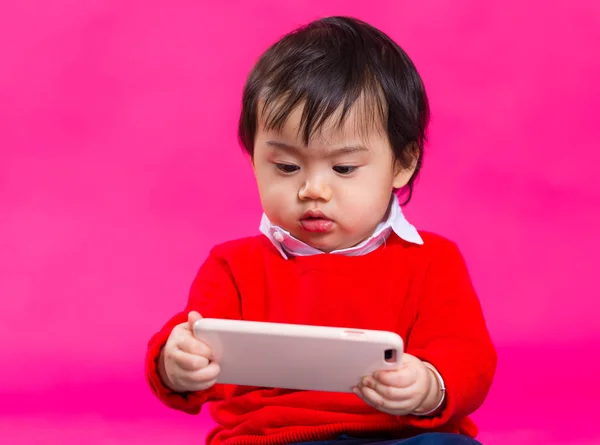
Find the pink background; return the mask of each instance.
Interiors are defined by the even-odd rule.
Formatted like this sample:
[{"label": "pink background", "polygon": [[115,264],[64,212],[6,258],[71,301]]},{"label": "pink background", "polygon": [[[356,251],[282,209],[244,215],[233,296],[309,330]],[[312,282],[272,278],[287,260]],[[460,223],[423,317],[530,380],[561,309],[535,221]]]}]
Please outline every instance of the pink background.
[{"label": "pink background", "polygon": [[433,116],[425,168],[407,215],[419,228],[437,231],[458,242],[468,261],[500,353],[497,380],[487,403],[477,416],[485,444],[599,444],[600,436],[592,420],[600,398],[597,379],[599,373],[598,272],[600,188],[598,184],[600,76],[600,4],[596,1],[356,1],[272,1],[248,2],[19,0],[0,6],[0,424],[0,444],[149,444],[185,440],[201,444],[211,421],[168,410],[152,397],[144,382],[142,366],[147,340],[173,312],[182,308],[192,277],[213,243],[257,232],[260,209],[251,171],[236,142],[236,127],[242,86],[248,70],[266,46],[293,27],[324,15],[345,14],[361,17],[391,34],[412,56],[428,86]]}]

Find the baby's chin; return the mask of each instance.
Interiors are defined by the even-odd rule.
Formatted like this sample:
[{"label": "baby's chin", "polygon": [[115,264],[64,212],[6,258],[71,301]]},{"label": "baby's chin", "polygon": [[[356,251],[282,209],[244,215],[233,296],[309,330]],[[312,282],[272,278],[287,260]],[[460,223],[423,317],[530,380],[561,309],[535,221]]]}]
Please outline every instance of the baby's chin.
[{"label": "baby's chin", "polygon": [[297,236],[292,234],[296,238],[314,248],[326,253],[328,253],[353,247],[359,244],[363,240],[356,241],[335,239],[338,238],[333,234],[298,234]]}]

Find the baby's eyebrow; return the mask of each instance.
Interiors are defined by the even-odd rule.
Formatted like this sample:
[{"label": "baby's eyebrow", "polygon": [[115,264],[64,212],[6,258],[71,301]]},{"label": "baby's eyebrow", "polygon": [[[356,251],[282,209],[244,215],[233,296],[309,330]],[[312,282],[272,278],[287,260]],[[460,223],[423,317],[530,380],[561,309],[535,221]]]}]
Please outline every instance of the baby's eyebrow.
[{"label": "baby's eyebrow", "polygon": [[[362,145],[356,145],[348,145],[328,150],[327,155],[330,156],[335,156],[343,154],[349,154],[359,152],[367,152],[371,150]],[[301,151],[301,149],[295,146],[279,141],[274,140],[270,140],[265,143],[269,146],[277,148],[286,151],[297,153]]]},{"label": "baby's eyebrow", "polygon": [[331,155],[348,154],[358,152],[369,151],[369,149],[361,145],[347,145],[349,146],[345,146],[338,148],[334,149],[330,151]]},{"label": "baby's eyebrow", "polygon": [[299,148],[282,142],[273,140],[266,141],[266,145],[283,150],[283,151],[296,152],[300,152]]}]

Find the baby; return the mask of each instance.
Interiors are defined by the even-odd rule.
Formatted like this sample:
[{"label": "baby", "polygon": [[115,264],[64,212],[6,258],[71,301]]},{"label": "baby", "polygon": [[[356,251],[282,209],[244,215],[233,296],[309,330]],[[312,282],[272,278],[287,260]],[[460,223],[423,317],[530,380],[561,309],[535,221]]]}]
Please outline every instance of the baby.
[{"label": "baby", "polygon": [[[464,261],[455,244],[435,234],[417,231],[405,218],[400,205],[409,202],[421,166],[429,109],[423,82],[407,54],[385,34],[364,22],[340,16],[318,20],[283,37],[265,52],[251,72],[245,86],[239,128],[240,140],[251,159],[264,212],[259,235],[214,246],[194,280],[185,309],[171,318],[149,343],[145,372],[154,394],[169,407],[195,414],[208,402],[217,427],[206,438],[211,445],[280,444],[333,441],[351,445],[387,442],[397,444],[475,444],[476,428],[468,416],[483,404],[495,373],[497,357]],[[192,336],[192,324],[203,317],[394,331],[404,339],[406,351],[398,368],[365,377],[350,394],[216,384],[220,369],[211,359],[211,347]]]}]

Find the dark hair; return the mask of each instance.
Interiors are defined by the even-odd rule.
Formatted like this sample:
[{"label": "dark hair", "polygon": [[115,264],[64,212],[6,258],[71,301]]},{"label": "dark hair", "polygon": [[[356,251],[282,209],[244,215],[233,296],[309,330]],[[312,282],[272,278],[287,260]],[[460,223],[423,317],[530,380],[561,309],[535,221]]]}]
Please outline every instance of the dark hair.
[{"label": "dark hair", "polygon": [[[299,105],[304,105],[300,131],[307,145],[310,138],[337,110],[341,110],[338,124],[342,124],[351,106],[362,96],[365,100],[363,119],[379,118],[384,126],[395,157],[405,169],[416,163],[416,168],[407,185],[399,193],[408,195],[403,204],[408,203],[412,196],[414,183],[422,164],[425,134],[429,119],[429,106],[423,83],[414,65],[406,53],[384,33],[362,21],[346,17],[329,17],[315,21],[284,36],[264,53],[250,73],[245,85],[239,127],[240,144],[252,157],[259,115],[263,117],[266,129],[281,129],[292,111]],[[259,102],[263,104],[259,114]]]}]

